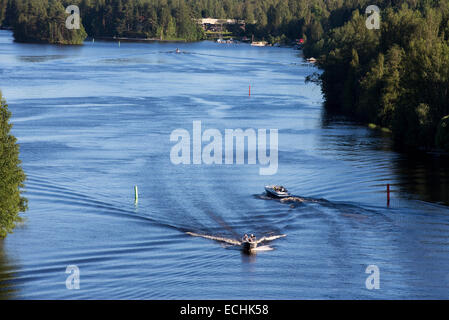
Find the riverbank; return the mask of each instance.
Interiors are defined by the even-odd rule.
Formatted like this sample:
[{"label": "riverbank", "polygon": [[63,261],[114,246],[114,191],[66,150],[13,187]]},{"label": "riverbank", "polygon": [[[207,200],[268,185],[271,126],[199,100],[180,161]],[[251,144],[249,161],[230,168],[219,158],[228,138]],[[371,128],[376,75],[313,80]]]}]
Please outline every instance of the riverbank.
[{"label": "riverbank", "polygon": [[[443,149],[449,153],[449,103],[449,76],[449,42],[440,36],[446,28],[446,23],[439,11],[449,16],[449,9],[441,0],[432,5],[427,5],[422,8],[407,8],[386,6],[383,11],[382,20],[382,31],[366,28],[364,11],[357,7],[353,8],[349,7],[345,9],[351,13],[346,20],[336,23],[332,12],[329,18],[320,22],[324,31],[322,38],[306,42],[304,50],[307,57],[314,56],[319,60],[318,66],[324,70],[320,77],[326,108],[334,112],[338,112],[358,121],[389,129],[397,146],[421,151],[432,152],[437,149]],[[409,19],[404,16],[414,17]]]}]

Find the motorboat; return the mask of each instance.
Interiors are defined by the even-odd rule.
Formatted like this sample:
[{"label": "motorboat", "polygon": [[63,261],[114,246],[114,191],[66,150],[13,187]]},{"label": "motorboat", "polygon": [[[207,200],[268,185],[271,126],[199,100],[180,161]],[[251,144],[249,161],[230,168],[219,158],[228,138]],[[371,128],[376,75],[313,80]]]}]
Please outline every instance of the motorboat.
[{"label": "motorboat", "polygon": [[268,185],[270,186],[265,186],[265,191],[266,191],[268,195],[273,196],[278,198],[282,198],[289,197],[290,195],[290,194],[286,188],[282,186],[272,185]]},{"label": "motorboat", "polygon": [[258,247],[258,243],[264,243],[272,241],[286,236],[285,234],[277,235],[262,236],[261,238],[257,238],[252,234],[245,234],[240,240],[233,238],[227,238],[219,236],[208,235],[204,234],[200,234],[192,232],[185,232],[189,235],[196,237],[200,237],[216,241],[223,242],[230,245],[235,246],[239,246],[244,253],[249,254],[254,254],[259,251],[271,250],[270,246],[264,245]]},{"label": "motorboat", "polygon": [[241,246],[242,246],[242,250],[246,253],[252,253],[257,247],[258,243],[255,241],[251,241],[249,238],[248,240],[242,241]]}]

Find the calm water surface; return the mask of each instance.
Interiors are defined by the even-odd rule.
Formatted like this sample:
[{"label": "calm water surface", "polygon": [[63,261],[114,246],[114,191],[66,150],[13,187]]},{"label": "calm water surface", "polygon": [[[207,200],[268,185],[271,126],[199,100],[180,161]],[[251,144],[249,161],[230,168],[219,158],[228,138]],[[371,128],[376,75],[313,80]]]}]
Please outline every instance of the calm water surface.
[{"label": "calm water surface", "polygon": [[[247,45],[222,45],[209,42],[177,44],[159,44],[90,42],[81,47],[65,47],[14,43],[10,32],[0,31],[0,86],[13,114],[14,132],[20,144],[23,167],[28,177],[25,190],[30,205],[24,222],[0,244],[0,298],[33,299],[227,299],[406,298],[449,298],[449,172],[447,160],[435,158],[412,159],[392,151],[389,137],[347,121],[330,117],[323,112],[320,88],[313,84],[304,84],[304,78],[317,70],[302,63],[297,51],[286,48],[254,48]],[[258,165],[204,165],[174,166],[170,160],[170,133],[179,127],[192,131],[193,120],[202,120],[203,129],[279,128],[279,170],[275,176],[260,176]],[[252,231],[258,235],[283,234],[287,236],[272,243],[274,250],[247,257],[238,250],[207,239],[190,237],[186,231],[228,237]],[[295,195],[307,197],[312,201],[292,206],[262,197],[264,184],[283,184]],[[380,270],[380,289],[370,291],[365,288],[366,266],[376,264]],[[78,265],[81,273],[81,290],[66,290],[67,265]],[[392,186],[391,206],[386,207],[386,183]],[[133,185],[139,186],[139,203],[135,207]],[[173,53],[178,46],[184,54]],[[252,95],[248,97],[249,83]]]}]

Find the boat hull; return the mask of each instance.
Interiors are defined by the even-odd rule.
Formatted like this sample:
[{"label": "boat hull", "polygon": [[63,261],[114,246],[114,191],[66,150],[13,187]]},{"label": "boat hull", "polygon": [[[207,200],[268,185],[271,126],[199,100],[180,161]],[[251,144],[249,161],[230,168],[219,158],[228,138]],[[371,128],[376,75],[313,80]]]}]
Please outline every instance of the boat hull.
[{"label": "boat hull", "polygon": [[265,189],[268,195],[279,198],[283,198],[291,196],[289,195],[291,194],[284,192],[279,192],[273,189],[275,188],[268,186],[266,186]]},{"label": "boat hull", "polygon": [[250,253],[254,251],[257,247],[257,243],[255,242],[243,242],[242,245],[242,250],[247,253]]}]

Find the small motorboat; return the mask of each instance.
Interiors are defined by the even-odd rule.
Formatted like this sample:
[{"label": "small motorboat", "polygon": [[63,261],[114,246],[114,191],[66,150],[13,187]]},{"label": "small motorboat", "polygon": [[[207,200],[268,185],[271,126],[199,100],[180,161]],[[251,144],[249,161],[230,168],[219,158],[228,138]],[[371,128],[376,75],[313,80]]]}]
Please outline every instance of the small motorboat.
[{"label": "small motorboat", "polygon": [[256,238],[252,233],[249,237],[248,234],[245,234],[242,238],[241,245],[243,253],[244,252],[249,254],[255,252],[253,251],[257,248],[258,242],[256,239]]},{"label": "small motorboat", "polygon": [[272,248],[266,245],[263,245],[259,247],[259,243],[264,243],[272,241],[286,236],[285,234],[277,235],[262,236],[261,238],[256,238],[252,233],[251,235],[245,234],[240,240],[233,238],[226,238],[219,236],[215,236],[190,232],[185,232],[189,235],[196,237],[200,237],[216,241],[223,242],[229,245],[235,246],[239,246],[242,251],[247,254],[254,254],[259,251],[263,251],[272,250]]},{"label": "small motorboat", "polygon": [[257,247],[258,243],[256,241],[246,240],[241,243],[242,247],[242,250],[246,253],[252,253]]},{"label": "small motorboat", "polygon": [[273,196],[279,198],[289,197],[290,195],[290,194],[287,189],[282,186],[272,185],[270,186],[265,186],[265,190],[269,196]]}]

